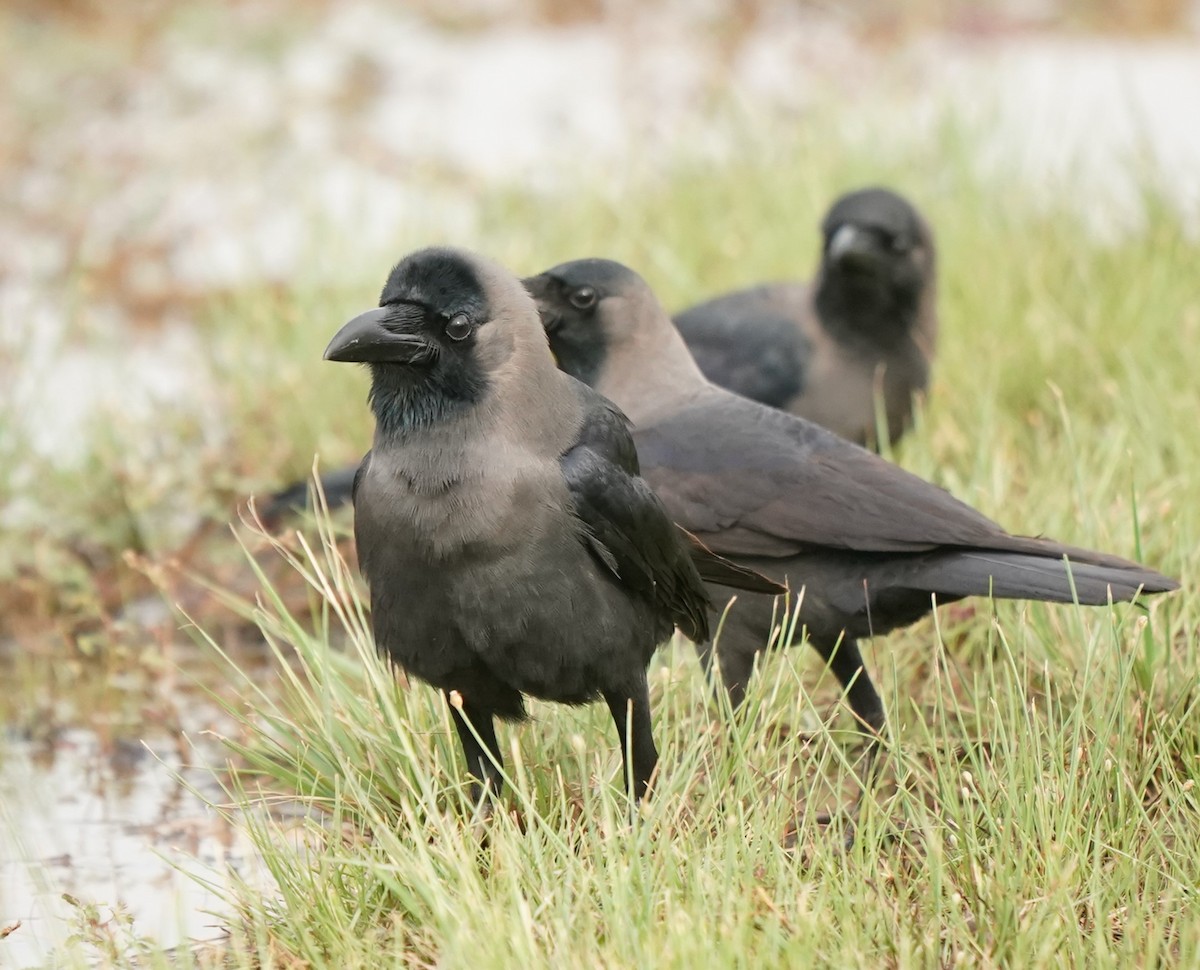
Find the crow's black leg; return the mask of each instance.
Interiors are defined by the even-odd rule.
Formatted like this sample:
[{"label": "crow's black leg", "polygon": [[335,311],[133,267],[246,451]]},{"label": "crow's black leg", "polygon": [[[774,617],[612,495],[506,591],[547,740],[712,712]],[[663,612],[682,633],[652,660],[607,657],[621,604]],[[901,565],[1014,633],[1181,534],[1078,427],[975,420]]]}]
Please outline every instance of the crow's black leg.
[{"label": "crow's black leg", "polygon": [[861,776],[861,789],[850,810],[851,827],[846,839],[847,848],[852,843],[854,828],[866,791],[874,786],[879,765],[886,720],[882,702],[866,670],[856,639],[843,637],[840,641],[810,638],[810,643],[826,661],[846,693],[847,701],[852,712],[863,726],[870,732],[865,763]]},{"label": "crow's black leg", "polygon": [[503,784],[500,767],[503,761],[496,737],[492,711],[473,704],[465,697],[458,706],[447,696],[468,769],[473,778],[470,789],[473,801],[477,804],[483,799],[492,800],[499,794]]},{"label": "crow's black leg", "polygon": [[627,790],[635,800],[641,800],[648,792],[651,779],[658,762],[658,754],[653,741],[648,685],[644,676],[628,690],[604,692],[604,696],[617,727],[622,751]]},{"label": "crow's black leg", "polygon": [[846,692],[847,701],[851,710],[859,721],[878,739],[885,731],[885,714],[882,702],[865,668],[857,641],[852,638],[844,638],[840,641],[809,638],[810,642],[826,662]]},{"label": "crow's black leg", "polygon": [[728,696],[731,708],[736,711],[744,701],[748,683],[753,673],[757,651],[739,651],[731,647],[719,650],[719,656],[715,656],[714,646],[711,641],[696,646],[701,663],[707,675],[711,676],[714,658],[718,664],[720,679]]}]

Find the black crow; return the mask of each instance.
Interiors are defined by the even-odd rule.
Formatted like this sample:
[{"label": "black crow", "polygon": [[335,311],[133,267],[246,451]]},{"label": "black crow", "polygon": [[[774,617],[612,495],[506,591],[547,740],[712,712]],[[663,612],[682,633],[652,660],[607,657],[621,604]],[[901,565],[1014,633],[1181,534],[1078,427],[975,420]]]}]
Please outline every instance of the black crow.
[{"label": "black crow", "polygon": [[895,442],[911,424],[914,397],[926,391],[937,335],[934,234],[910,202],[886,188],[869,188],[845,194],[834,203],[822,221],[823,248],[814,281],[767,283],[713,298],[675,315],[675,322],[703,374],[714,383],[756,401],[809,419],[859,444],[874,444],[877,437],[877,402],[882,405],[889,440]]},{"label": "black crow", "polygon": [[[861,660],[857,639],[912,623],[939,604],[975,594],[1096,605],[1179,588],[1175,581],[1128,560],[1043,539],[1012,535],[944,490],[813,423],[735,395],[707,381],[648,285],[631,269],[606,259],[567,262],[524,282],[537,301],[559,366],[614,401],[631,418],[642,474],[662,500],[670,517],[719,553],[802,591],[799,619],[811,643],[837,676],[857,717],[877,734],[884,727],[884,709]],[[717,647],[720,673],[734,704],[741,702],[757,654],[772,634],[772,597],[741,595],[726,618]],[[710,587],[716,610],[728,600],[728,593]],[[707,666],[712,648],[701,651]]]},{"label": "black crow", "polygon": [[707,598],[693,555],[710,577],[760,588],[766,581],[711,556],[674,526],[642,478],[625,416],[598,393],[556,369],[534,303],[516,279],[486,259],[461,251],[437,248],[412,253],[391,271],[377,308],[354,318],[337,333],[324,353],[327,360],[367,363],[371,372],[370,405],[376,420],[374,441],[353,482],[357,552],[370,592],[372,625],[377,645],[407,671],[451,696],[455,721],[471,774],[484,782],[474,792],[499,791],[501,754],[492,719],[522,720],[525,694],[574,705],[604,697],[616,722],[632,795],[644,796],[658,758],[652,738],[646,667],[656,647],[677,627],[697,642],[708,638]]}]

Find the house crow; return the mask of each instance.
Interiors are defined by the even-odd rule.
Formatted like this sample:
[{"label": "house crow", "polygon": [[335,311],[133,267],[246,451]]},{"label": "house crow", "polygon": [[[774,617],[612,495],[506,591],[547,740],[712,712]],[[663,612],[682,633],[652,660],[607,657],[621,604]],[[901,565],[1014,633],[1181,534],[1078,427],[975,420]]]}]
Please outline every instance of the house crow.
[{"label": "house crow", "polygon": [[839,197],[820,225],[824,244],[814,281],[767,283],[714,298],[679,313],[674,320],[703,374],[714,383],[756,401],[799,415],[860,444],[874,444],[877,430],[877,403],[881,404],[889,441],[896,441],[911,424],[914,397],[926,391],[937,333],[934,237],[927,223],[904,198],[884,188],[867,188]]},{"label": "house crow", "polygon": [[632,795],[645,795],[656,763],[645,669],[655,649],[677,627],[696,641],[708,639],[707,598],[694,557],[708,578],[762,589],[766,580],[715,557],[675,526],[641,477],[626,417],[597,392],[555,368],[535,306],[518,281],[499,267],[467,252],[437,248],[414,252],[392,269],[377,307],[350,320],[324,351],[326,360],[365,363],[372,374],[369,401],[376,423],[373,445],[352,482],[357,552],[370,592],[372,626],[377,645],[409,673],[447,693],[477,795],[499,790],[501,758],[493,718],[516,721],[525,717],[524,694],[574,705],[604,698],[616,722]]},{"label": "house crow", "polygon": [[[559,366],[614,401],[632,420],[641,470],[672,518],[717,552],[802,591],[799,619],[811,643],[838,676],[854,714],[875,733],[884,726],[884,710],[862,662],[857,639],[913,623],[938,604],[977,595],[1099,605],[1177,588],[1176,581],[1121,557],[1012,534],[942,489],[815,424],[726,391],[706,379],[648,285],[632,270],[609,260],[591,259],[565,263],[524,282],[536,299]],[[756,656],[772,635],[772,597],[741,595],[726,618],[717,647],[720,674],[735,704],[741,702]],[[714,610],[728,601],[727,592],[712,587]],[[713,653],[706,645],[701,652],[707,666]]]}]

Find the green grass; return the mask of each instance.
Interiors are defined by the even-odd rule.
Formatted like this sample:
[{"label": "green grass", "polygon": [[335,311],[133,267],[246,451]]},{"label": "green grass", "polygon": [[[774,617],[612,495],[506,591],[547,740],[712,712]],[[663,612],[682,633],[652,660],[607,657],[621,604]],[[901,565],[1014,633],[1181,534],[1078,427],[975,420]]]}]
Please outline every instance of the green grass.
[{"label": "green grass", "polygon": [[242,915],[231,948],[244,959],[293,959],[311,966],[478,965],[493,967],[632,965],[950,965],[957,961],[1001,965],[1186,965],[1200,940],[1195,894],[1200,862],[1194,781],[1200,749],[1193,686],[1181,678],[1145,678],[1146,657],[1166,654],[1172,624],[1162,611],[998,608],[990,624],[981,616],[953,635],[931,623],[902,637],[909,649],[876,659],[890,698],[894,732],[886,784],[866,796],[853,847],[844,851],[842,820],[820,825],[817,814],[849,804],[857,743],[833,704],[835,690],[799,649],[769,663],[747,712],[732,720],[717,713],[689,650],[675,652],[655,671],[653,696],[663,761],[654,797],[632,821],[621,789],[615,736],[605,711],[536,704],[530,725],[506,731],[510,809],[483,829],[474,821],[446,708],[431,689],[398,685],[393,671],[375,656],[353,576],[326,534],[324,544],[287,555],[321,596],[313,617],[294,617],[266,580],[254,615],[274,648],[287,689],[264,691],[245,678],[246,718],[258,724],[258,742],[231,745],[245,765],[232,801],[243,806],[286,795],[316,810],[302,823],[251,813],[249,826],[277,890],[243,887],[232,895]]},{"label": "green grass", "polygon": [[[1140,608],[1086,609],[975,601],[870,644],[866,655],[890,710],[892,744],[885,783],[866,797],[853,848],[845,852],[841,824],[821,825],[817,815],[849,801],[860,747],[831,680],[802,647],[768,659],[745,715],[731,721],[713,703],[689,647],[664,652],[652,680],[656,733],[663,758],[654,798],[633,822],[621,792],[616,735],[605,711],[536,704],[528,726],[503,730],[512,787],[483,844],[463,794],[462,765],[443,705],[428,687],[403,685],[373,654],[350,574],[315,532],[293,565],[313,582],[312,615],[294,615],[263,572],[255,616],[278,654],[281,689],[247,678],[242,713],[258,739],[232,751],[249,765],[233,793],[276,888],[248,882],[232,892],[240,917],[219,959],[235,966],[312,967],[445,966],[970,965],[1189,966],[1200,949],[1200,801],[1200,731],[1195,597],[1200,469],[1194,428],[1200,397],[1192,349],[1200,336],[1200,246],[1150,193],[1146,226],[1115,245],[1090,238],[1068,206],[1036,207],[1018,187],[982,183],[971,174],[957,134],[883,154],[846,146],[826,130],[822,139],[793,135],[726,163],[623,178],[614,186],[539,199],[518,191],[486,199],[473,245],[523,274],[578,255],[611,255],[641,269],[671,308],[744,282],[810,273],[821,212],[837,191],[869,182],[891,183],[914,198],[937,228],[941,257],[942,348],[922,425],[895,450],[897,460],[1017,530],[1138,557],[1183,580],[1185,590]],[[347,316],[373,303],[391,260],[432,239],[398,228],[394,253],[346,254],[294,289],[239,291],[213,304],[205,325],[233,436],[186,466],[210,508],[307,472],[315,450],[326,465],[356,460],[369,441],[365,374],[320,363],[324,343]],[[120,510],[149,508],[130,498],[164,486],[96,460],[82,496],[73,480],[46,478],[46,494],[61,494],[73,522],[103,522],[114,551],[129,541]],[[260,799],[306,806],[305,818],[262,812]]]}]

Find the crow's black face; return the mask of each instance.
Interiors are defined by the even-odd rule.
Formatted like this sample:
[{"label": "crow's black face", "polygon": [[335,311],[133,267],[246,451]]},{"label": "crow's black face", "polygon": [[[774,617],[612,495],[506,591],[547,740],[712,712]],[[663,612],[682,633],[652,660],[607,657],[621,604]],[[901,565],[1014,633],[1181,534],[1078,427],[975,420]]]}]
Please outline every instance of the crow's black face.
[{"label": "crow's black face", "polygon": [[373,374],[371,401],[377,418],[385,428],[402,428],[430,423],[478,400],[487,388],[487,376],[476,351],[481,331],[491,320],[491,309],[481,280],[470,262],[454,250],[426,249],[410,255],[393,269],[381,295],[380,306],[352,319],[336,333],[325,352],[326,360],[367,363]]},{"label": "crow's black face", "polygon": [[905,333],[914,323],[922,289],[931,277],[933,263],[932,246],[924,224],[909,202],[887,189],[866,189],[840,197],[822,221],[823,244],[820,289],[816,298],[828,325],[857,331],[885,341]]},{"label": "crow's black face", "polygon": [[642,285],[640,278],[631,270],[616,261],[592,258],[568,262],[521,281],[535,301],[559,368],[584,383],[594,385],[606,359],[611,336],[606,330],[613,323],[606,311],[610,304],[616,308],[620,298]]}]

